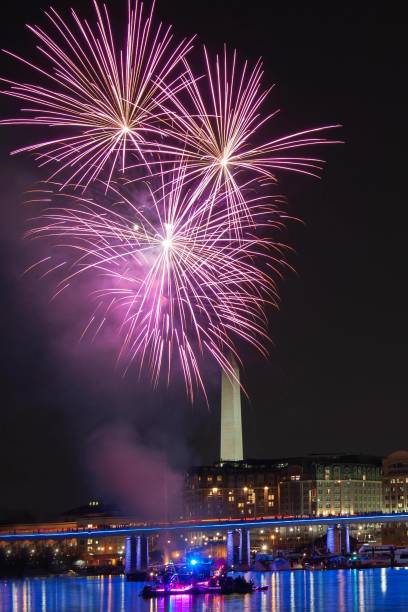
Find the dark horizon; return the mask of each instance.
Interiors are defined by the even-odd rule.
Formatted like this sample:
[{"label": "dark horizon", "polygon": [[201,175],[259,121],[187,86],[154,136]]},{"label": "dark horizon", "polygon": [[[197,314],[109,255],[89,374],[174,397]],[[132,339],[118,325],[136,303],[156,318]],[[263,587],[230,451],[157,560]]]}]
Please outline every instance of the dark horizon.
[{"label": "dark horizon", "polygon": [[[277,134],[319,125],[339,123],[343,126],[336,135],[346,143],[318,150],[327,163],[320,180],[281,174],[280,190],[288,196],[288,212],[305,222],[291,224],[284,238],[296,251],[290,259],[298,274],[288,274],[280,285],[281,309],[271,315],[270,330],[273,343],[268,361],[248,350],[243,352],[244,384],[251,401],[243,401],[244,453],[247,457],[299,456],[315,452],[315,448],[383,456],[406,447],[406,401],[407,291],[405,285],[405,142],[407,95],[405,72],[405,44],[406,18],[390,5],[371,3],[369,7],[330,6],[326,3],[279,5],[264,1],[252,3],[228,0],[195,4],[182,0],[157,0],[156,18],[173,24],[176,37],[194,34],[214,53],[226,43],[252,62],[262,55],[265,66],[264,84],[276,83],[269,104],[282,110],[274,121]],[[213,369],[208,370],[210,412],[202,400],[191,408],[181,385],[159,393],[130,375],[123,379],[114,367],[115,351],[78,350],[76,316],[81,316],[81,305],[50,306],[43,284],[20,277],[30,258],[29,246],[21,240],[26,215],[21,204],[24,190],[45,175],[28,155],[8,156],[10,150],[25,142],[25,128],[0,126],[3,188],[0,279],[3,304],[1,321],[3,385],[0,456],[0,517],[25,512],[37,516],[80,505],[93,497],[107,498],[112,492],[103,477],[113,461],[115,444],[121,450],[129,487],[142,483],[150,464],[174,477],[190,465],[212,463],[219,455],[219,374]],[[25,31],[24,23],[47,24],[42,12],[49,4],[44,0],[34,4],[26,0],[9,6],[1,27],[1,46],[26,56],[33,52],[33,37]],[[3,53],[0,76],[29,74]],[[84,0],[59,0],[54,7],[65,13],[69,5],[92,16],[92,10]],[[20,105],[1,95],[1,117],[14,115]],[[124,16],[127,2],[116,2],[112,12]]]}]

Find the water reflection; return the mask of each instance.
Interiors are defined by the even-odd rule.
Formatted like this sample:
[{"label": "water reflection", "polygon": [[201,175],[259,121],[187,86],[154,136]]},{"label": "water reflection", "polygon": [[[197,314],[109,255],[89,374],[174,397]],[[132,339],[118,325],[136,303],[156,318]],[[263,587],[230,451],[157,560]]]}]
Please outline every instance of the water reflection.
[{"label": "water reflection", "polygon": [[386,593],[387,589],[387,572],[386,568],[382,568],[381,571],[381,591],[384,595]]},{"label": "water reflection", "polygon": [[271,590],[272,604],[271,608],[272,612],[277,612],[278,610],[278,597],[279,597],[277,589],[277,578],[278,574],[277,573],[273,573],[271,577],[271,584],[270,586]]},{"label": "water reflection", "polygon": [[42,612],[46,612],[46,583],[44,580],[41,585],[41,608]]},{"label": "water reflection", "polygon": [[358,575],[358,590],[359,598],[358,596],[359,604],[359,612],[365,612],[365,607],[364,586],[364,572],[359,570]]},{"label": "water reflection", "polygon": [[315,577],[314,572],[309,572],[309,579],[310,599],[310,604],[309,606],[310,612],[314,612],[315,608],[315,600],[314,583]]},{"label": "water reflection", "polygon": [[339,612],[344,612],[345,608],[345,585],[346,581],[343,570],[339,570],[338,575],[339,580],[338,597],[338,608]]},{"label": "water reflection", "polygon": [[18,591],[17,587],[15,583],[13,583],[12,586],[12,601],[13,611],[14,609],[17,610],[18,608]]},{"label": "water reflection", "polygon": [[408,572],[388,569],[322,571],[293,571],[250,575],[259,584],[269,584],[269,591],[243,596],[234,595],[225,597],[208,595],[196,597],[185,595],[163,599],[143,600],[139,595],[142,585],[137,583],[128,583],[121,577],[91,578],[55,578],[0,581],[0,612],[62,612],[66,611],[93,612],[234,612],[242,610],[260,612],[294,612],[301,610],[308,612],[319,612],[323,610],[337,610],[341,612],[380,612],[384,610],[407,611]]},{"label": "water reflection", "polygon": [[291,612],[295,612],[295,578],[294,573],[292,570],[290,573],[290,608]]},{"label": "water reflection", "polygon": [[358,570],[354,569],[353,571],[352,569],[352,575],[353,583],[352,590],[354,602],[354,607],[353,609],[357,611],[358,609],[358,574],[359,574]]}]

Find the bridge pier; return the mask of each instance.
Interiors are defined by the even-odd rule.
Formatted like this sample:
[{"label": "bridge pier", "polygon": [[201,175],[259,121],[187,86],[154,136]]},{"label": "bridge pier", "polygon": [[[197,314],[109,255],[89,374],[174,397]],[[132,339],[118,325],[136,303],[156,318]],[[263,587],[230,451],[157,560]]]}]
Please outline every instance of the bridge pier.
[{"label": "bridge pier", "polygon": [[327,541],[326,545],[329,552],[335,555],[344,555],[350,553],[350,545],[349,528],[348,524],[340,524],[333,526],[329,526],[327,529]]},{"label": "bridge pier", "polygon": [[226,547],[227,549],[226,559],[227,567],[230,568],[234,567],[237,568],[239,564],[240,560],[240,534],[239,530],[228,530],[227,533]]},{"label": "bridge pier", "polygon": [[251,563],[250,548],[250,530],[247,528],[242,528],[241,531],[241,554],[240,565],[242,569],[249,569]]},{"label": "bridge pier", "polygon": [[140,536],[129,536],[126,538],[125,555],[125,574],[128,580],[144,580],[148,567],[149,557],[148,544],[148,540],[146,536],[142,535]]},{"label": "bridge pier", "polygon": [[245,569],[249,568],[250,562],[250,530],[246,527],[241,529],[229,530],[227,533],[227,552],[226,559],[227,567],[230,568],[240,569],[241,568]]}]

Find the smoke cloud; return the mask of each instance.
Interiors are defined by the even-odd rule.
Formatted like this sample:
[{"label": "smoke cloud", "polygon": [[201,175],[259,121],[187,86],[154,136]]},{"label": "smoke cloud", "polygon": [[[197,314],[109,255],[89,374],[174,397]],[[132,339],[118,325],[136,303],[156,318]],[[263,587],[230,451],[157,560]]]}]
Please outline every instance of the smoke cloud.
[{"label": "smoke cloud", "polygon": [[176,517],[181,509],[182,475],[169,467],[166,457],[158,451],[144,445],[127,425],[122,423],[104,427],[94,432],[90,438],[87,453],[87,462],[89,470],[98,487],[103,493],[104,497],[117,503],[122,510],[134,514],[137,518],[153,520],[166,520]]}]

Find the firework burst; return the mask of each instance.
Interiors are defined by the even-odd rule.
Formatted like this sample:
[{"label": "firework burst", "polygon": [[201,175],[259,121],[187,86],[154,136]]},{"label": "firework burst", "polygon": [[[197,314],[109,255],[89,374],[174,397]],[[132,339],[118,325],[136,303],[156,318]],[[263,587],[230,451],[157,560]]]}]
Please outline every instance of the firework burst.
[{"label": "firework burst", "polygon": [[55,31],[53,36],[38,26],[28,26],[39,42],[38,49],[47,62],[44,68],[7,51],[7,53],[36,71],[50,85],[17,83],[2,78],[10,87],[4,94],[28,102],[28,106],[22,109],[24,117],[4,120],[2,124],[41,126],[62,129],[57,137],[24,147],[13,152],[30,151],[36,153],[40,165],[55,164],[56,168],[51,177],[67,172],[67,182],[81,182],[85,187],[98,177],[104,176],[108,184],[115,168],[119,165],[124,169],[128,152],[134,153],[139,161],[145,162],[144,149],[146,142],[162,133],[160,108],[172,87],[176,88],[178,76],[175,71],[191,48],[191,40],[185,40],[177,45],[172,44],[171,28],[164,29],[161,23],[156,29],[152,23],[154,3],[149,14],[145,17],[142,3],[138,0],[128,4],[128,21],[125,51],[120,50],[115,42],[107,8],[102,8],[94,1],[97,20],[94,29],[72,10],[74,29],[52,7],[46,14]]},{"label": "firework burst", "polygon": [[304,154],[308,147],[336,142],[323,135],[333,125],[296,132],[276,139],[266,136],[275,113],[262,110],[271,90],[262,88],[263,62],[239,64],[236,51],[229,57],[226,50],[213,61],[204,48],[205,74],[197,76],[187,60],[193,39],[174,44],[170,29],[152,25],[154,4],[146,15],[141,0],[129,0],[124,52],[117,44],[107,9],[94,2],[97,23],[92,26],[72,11],[74,29],[52,8],[46,14],[53,28],[52,35],[41,28],[28,26],[36,38],[44,64],[38,64],[9,53],[38,74],[39,83],[23,83],[2,79],[9,87],[2,93],[25,102],[21,118],[7,119],[0,123],[56,129],[56,135],[14,151],[34,152],[40,165],[52,168],[44,193],[35,192],[31,199],[42,202],[42,213],[34,217],[27,237],[48,239],[49,254],[30,267],[48,278],[58,277],[53,299],[62,299],[71,286],[84,279],[96,304],[82,334],[94,338],[112,323],[120,343],[118,360],[125,372],[134,361],[150,371],[154,385],[177,369],[183,372],[188,395],[192,400],[198,388],[206,394],[201,371],[202,357],[209,354],[231,377],[235,376],[228,356],[231,352],[239,360],[239,343],[247,342],[265,355],[268,341],[266,307],[278,301],[276,281],[286,266],[286,246],[273,239],[289,217],[280,211],[281,197],[269,195],[267,186],[276,182],[280,170],[318,176],[324,161]]},{"label": "firework burst", "polygon": [[220,191],[225,191],[225,202],[232,214],[232,220],[239,230],[241,216],[250,218],[251,214],[244,188],[251,182],[276,181],[276,171],[290,171],[318,177],[324,162],[320,158],[290,155],[291,151],[318,145],[339,142],[325,138],[321,133],[338,125],[330,125],[298,132],[264,142],[264,135],[268,123],[279,111],[264,115],[261,108],[272,88],[264,90],[261,82],[263,74],[262,61],[258,61],[251,70],[246,61],[241,68],[238,63],[235,50],[230,61],[225,46],[223,56],[217,56],[214,65],[204,47],[206,71],[204,78],[196,78],[186,59],[184,63],[186,70],[182,78],[185,85],[173,89],[161,104],[163,112],[171,118],[171,129],[167,129],[168,142],[160,145],[161,153],[167,152],[170,160],[182,157],[187,167],[187,179],[197,181],[195,196],[199,197],[204,193],[216,198]]},{"label": "firework burst", "polygon": [[[126,369],[135,360],[150,370],[155,384],[159,381],[160,371],[166,371],[168,380],[175,365],[182,368],[188,394],[192,400],[197,387],[205,392],[199,364],[202,354],[210,354],[224,370],[233,375],[227,355],[230,351],[238,358],[236,340],[248,342],[266,355],[267,334],[265,310],[266,303],[277,304],[277,294],[274,278],[283,269],[285,246],[268,238],[254,235],[252,225],[243,224],[241,240],[236,241],[229,234],[229,211],[220,200],[211,205],[212,213],[208,215],[209,200],[197,201],[186,187],[186,167],[178,166],[173,171],[171,183],[163,182],[160,196],[146,187],[147,194],[124,195],[123,189],[112,184],[109,189],[110,205],[90,198],[56,190],[33,198],[53,202],[40,216],[34,218],[28,237],[45,237],[55,245],[51,251],[59,257],[42,259],[35,268],[45,266],[45,274],[62,274],[54,294],[60,296],[73,285],[78,277],[101,275],[101,288],[93,292],[97,305],[83,334],[99,332],[110,316],[118,318],[121,341],[119,357]],[[285,217],[279,212],[278,202],[257,202],[252,211],[259,227],[282,229]]]}]

